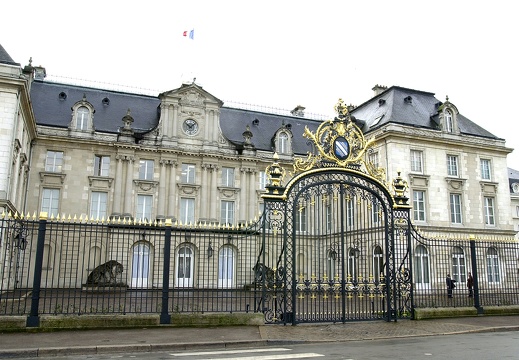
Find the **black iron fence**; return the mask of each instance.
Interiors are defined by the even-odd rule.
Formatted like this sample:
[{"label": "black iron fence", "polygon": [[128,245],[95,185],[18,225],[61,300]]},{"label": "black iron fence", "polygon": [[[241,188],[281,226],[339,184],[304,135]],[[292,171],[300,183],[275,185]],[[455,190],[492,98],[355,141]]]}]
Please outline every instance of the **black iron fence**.
[{"label": "black iron fence", "polygon": [[[168,323],[172,313],[236,312],[264,312],[262,302],[267,294],[262,291],[261,280],[266,277],[268,269],[258,270],[258,259],[262,253],[262,233],[259,222],[237,228],[206,225],[184,226],[165,222],[148,224],[141,224],[117,219],[106,222],[78,219],[38,219],[33,217],[3,215],[0,220],[0,315],[26,315],[30,326],[37,326],[40,314],[118,314],[147,313],[160,314],[161,322]],[[519,305],[519,243],[513,240],[446,238],[427,238],[414,231],[412,237],[413,247],[410,252],[412,272],[412,304],[414,308],[475,306],[478,310],[488,306]],[[451,298],[446,284],[447,273],[455,283]],[[469,272],[473,277],[472,292],[467,286]]]},{"label": "black iron fence", "polygon": [[476,307],[482,312],[485,306],[496,306],[515,305],[519,304],[519,243],[513,239],[508,240],[472,237],[466,238],[445,237],[427,238],[414,231],[413,268],[413,280],[414,284],[413,299],[414,308],[437,307]]},{"label": "black iron fence", "polygon": [[37,326],[39,314],[105,314],[160,313],[162,322],[168,322],[171,313],[238,312],[252,312],[257,306],[259,290],[255,285],[254,267],[256,260],[258,237],[255,224],[242,226],[238,228],[200,224],[196,226],[184,226],[167,223],[138,224],[119,219],[106,222],[66,219],[55,219],[51,221],[43,219],[11,217],[5,216],[1,221],[0,315],[28,315],[28,325]]}]

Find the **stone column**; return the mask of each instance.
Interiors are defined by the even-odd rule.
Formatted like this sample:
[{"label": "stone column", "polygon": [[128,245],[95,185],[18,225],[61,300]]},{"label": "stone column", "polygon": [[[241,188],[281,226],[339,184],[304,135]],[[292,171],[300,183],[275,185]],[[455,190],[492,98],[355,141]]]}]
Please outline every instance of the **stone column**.
[{"label": "stone column", "polygon": [[122,162],[125,156],[121,155],[116,155],[116,164],[115,181],[114,185],[112,214],[121,215],[122,206],[121,202],[122,196],[123,167]]},{"label": "stone column", "polygon": [[243,221],[244,222],[249,220],[247,214],[247,193],[246,189],[247,169],[242,167],[241,169],[240,167],[240,179],[239,210],[239,221]]},{"label": "stone column", "polygon": [[133,176],[134,176],[133,172],[134,156],[127,156],[126,159],[127,163],[126,168],[126,182],[125,186],[124,205],[124,214],[133,214],[133,207],[132,209],[133,201]]},{"label": "stone column", "polygon": [[177,209],[176,202],[177,204],[176,195],[176,188],[177,184],[176,177],[177,161],[171,161],[170,164],[168,178],[169,190],[168,194],[167,211],[167,218],[176,218],[178,214],[176,210]]},{"label": "stone column", "polygon": [[210,218],[214,219],[218,222],[220,218],[220,217],[217,211],[218,207],[217,205],[218,199],[218,194],[217,196],[218,191],[217,187],[218,187],[217,181],[218,175],[218,171],[219,167],[216,165],[211,165],[211,182],[210,180],[211,185],[210,192],[211,190],[210,205],[210,215],[209,213]]},{"label": "stone column", "polygon": [[178,105],[171,105],[173,112],[173,121],[171,121],[169,126],[171,127],[171,133],[173,137],[177,137],[178,119]]},{"label": "stone column", "polygon": [[165,216],[165,203],[167,196],[166,181],[167,183],[166,174],[166,167],[168,160],[161,159],[159,162],[160,164],[159,190],[158,194],[158,198],[157,217],[161,217]]},{"label": "stone column", "polygon": [[257,200],[255,184],[256,184],[256,170],[254,169],[249,169],[249,189],[248,187],[249,193],[249,212],[248,216],[247,221],[253,219],[255,216],[257,212]]},{"label": "stone column", "polygon": [[[202,178],[200,190],[200,198],[201,204],[205,204],[210,203],[210,195],[211,197],[210,191],[211,187],[208,181],[208,174],[210,165],[206,164],[202,164],[201,169],[202,167]],[[204,221],[208,219],[208,206],[201,206],[200,210],[200,214],[199,218]]]}]

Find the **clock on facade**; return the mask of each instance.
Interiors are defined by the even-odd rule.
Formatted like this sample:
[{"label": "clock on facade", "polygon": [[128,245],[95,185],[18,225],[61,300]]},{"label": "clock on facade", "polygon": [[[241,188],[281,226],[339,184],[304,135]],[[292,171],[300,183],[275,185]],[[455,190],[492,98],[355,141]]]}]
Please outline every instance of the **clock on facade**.
[{"label": "clock on facade", "polygon": [[195,135],[198,131],[198,123],[194,120],[192,119],[188,119],[184,121],[182,127],[184,132],[188,135]]}]

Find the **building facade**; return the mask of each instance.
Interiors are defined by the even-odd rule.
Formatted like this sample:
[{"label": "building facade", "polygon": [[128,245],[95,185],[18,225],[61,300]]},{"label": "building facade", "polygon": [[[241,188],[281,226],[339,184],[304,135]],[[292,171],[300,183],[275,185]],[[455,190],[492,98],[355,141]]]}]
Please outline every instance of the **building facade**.
[{"label": "building facade", "polygon": [[[269,181],[265,171],[275,158],[287,172],[294,171],[294,163],[316,149],[304,136],[306,129],[314,133],[323,121],[304,116],[304,107],[298,106],[291,112],[279,114],[228,107],[214,95],[195,83],[183,84],[178,88],[152,96],[46,81],[44,68],[28,66],[22,69],[3,51],[0,107],[7,118],[2,123],[2,175],[0,193],[5,199],[2,206],[7,211],[32,214],[47,213],[50,219],[78,218],[101,222],[116,219],[135,224],[148,224],[171,219],[173,224],[196,227],[217,224],[229,227],[252,223],[263,210],[265,189]],[[395,86],[388,88],[376,85],[373,98],[349,110],[352,120],[373,145],[363,160],[377,177],[388,184],[399,174],[407,181],[413,224],[431,237],[491,238],[497,241],[513,239],[515,232],[506,156],[513,151],[505,146],[505,140],[490,133],[462,115],[450,100],[440,101],[432,93]],[[245,287],[254,277],[252,270],[261,254],[254,239],[230,241],[223,238],[210,238],[207,243],[178,242],[172,254],[176,261],[171,285],[178,287]],[[89,236],[70,233],[88,256],[79,256],[77,250],[69,250],[79,259],[78,276],[49,271],[49,281],[58,283],[67,275],[65,287],[80,287],[97,265],[116,259],[126,266],[126,282],[132,287],[161,286],[160,267],[148,272],[160,263],[161,244],[150,239],[150,233],[113,236],[88,245],[83,244]],[[230,283],[217,271],[197,282],[180,274],[194,267],[191,255],[200,257],[199,263],[209,264],[213,250],[223,259],[236,259],[240,249],[250,248],[233,266],[234,270],[243,264],[243,281]],[[443,285],[445,268],[453,268],[458,281],[465,281],[468,249],[444,250],[440,271],[427,283],[423,280],[423,289],[431,283]],[[313,275],[303,264],[335,263],[332,250],[323,255],[327,259],[313,259],[307,254],[318,253],[319,247],[312,236],[306,251],[296,255],[301,274],[306,279]],[[377,280],[385,249],[382,239],[374,239],[364,266]],[[299,233],[309,232],[311,224],[326,224],[309,219],[313,215],[302,206],[294,222]],[[46,245],[45,254],[53,254],[65,246],[55,239]],[[418,259],[434,255],[426,248],[417,246]],[[380,225],[374,209],[364,222]],[[356,254],[352,246],[349,266],[354,274]],[[43,269],[51,269],[50,258],[44,258]],[[142,269],[133,265],[142,262],[152,264]],[[124,248],[119,258],[114,250]],[[57,262],[69,255],[64,251]],[[276,257],[276,250],[270,250],[269,255]],[[376,226],[363,226],[366,231]]]}]

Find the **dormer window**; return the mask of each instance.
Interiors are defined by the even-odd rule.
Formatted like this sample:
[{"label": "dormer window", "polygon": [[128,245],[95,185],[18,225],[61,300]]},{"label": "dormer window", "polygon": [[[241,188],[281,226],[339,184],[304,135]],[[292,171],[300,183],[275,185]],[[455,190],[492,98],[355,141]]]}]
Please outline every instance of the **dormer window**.
[{"label": "dormer window", "polygon": [[453,116],[451,110],[446,110],[445,113],[445,128],[447,132],[452,133],[453,131],[454,126],[453,125]]},{"label": "dormer window", "polygon": [[90,117],[90,110],[85,106],[80,106],[76,111],[76,130],[83,130],[83,131],[88,129],[88,125]]},{"label": "dormer window", "polygon": [[290,152],[289,149],[289,138],[287,133],[283,132],[282,132],[278,135],[277,152],[280,154],[287,154]]}]

